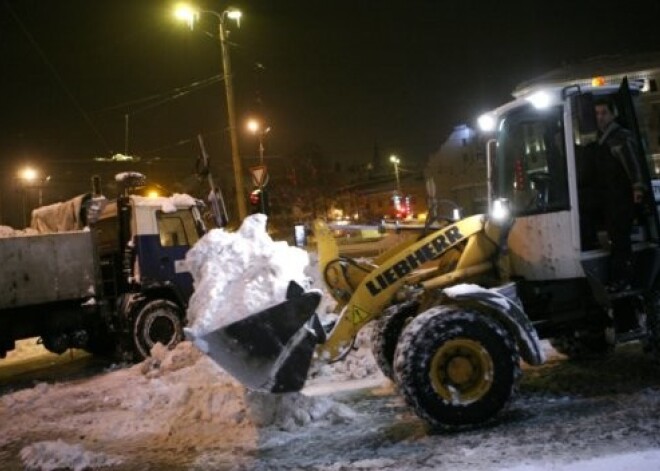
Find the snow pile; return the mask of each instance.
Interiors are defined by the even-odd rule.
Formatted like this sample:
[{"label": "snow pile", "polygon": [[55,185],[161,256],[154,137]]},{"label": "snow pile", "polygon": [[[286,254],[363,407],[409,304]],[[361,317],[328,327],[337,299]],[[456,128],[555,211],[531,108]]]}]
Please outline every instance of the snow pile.
[{"label": "snow pile", "polygon": [[158,343],[151,351],[152,357],[132,368],[149,379],[149,390],[141,394],[134,394],[124,400],[122,405],[137,412],[142,416],[164,409],[175,411],[178,418],[186,418],[196,421],[212,422],[251,428],[261,428],[274,427],[281,430],[290,430],[316,422],[323,421],[334,423],[355,417],[355,413],[348,407],[327,398],[309,397],[299,393],[275,394],[251,392],[198,351],[191,343],[186,341],[179,344],[171,351]]},{"label": "snow pile", "polygon": [[266,215],[256,214],[245,219],[238,232],[232,233],[219,229],[213,229],[207,234],[187,253],[186,261],[195,282],[195,291],[190,300],[188,311],[189,333],[196,337],[248,316],[285,300],[288,283],[293,280],[305,288],[309,288],[310,283],[304,271],[310,260],[306,251],[289,245],[285,242],[274,242],[266,232]]},{"label": "snow pile", "polygon": [[[185,450],[218,446],[229,448],[239,446],[257,449],[261,440],[283,430],[290,432],[352,421],[357,415],[351,408],[326,397],[309,397],[299,393],[273,395],[250,392],[189,342],[181,342],[171,351],[158,344],[152,351],[152,357],[139,364],[83,381],[50,385],[45,383],[0,397],[0,448],[9,445],[18,437],[38,436],[57,436],[59,441],[34,443],[22,450],[20,458],[28,469],[94,469],[132,459],[124,453],[126,442],[136,449]],[[108,456],[89,452],[101,448]]]},{"label": "snow pile", "polygon": [[23,448],[20,452],[20,457],[22,462],[26,469],[31,470],[49,471],[53,470],[70,469],[77,471],[81,471],[89,469],[97,469],[103,467],[113,466],[123,463],[120,458],[109,456],[102,453],[97,453],[88,451],[80,444],[72,445],[60,440],[55,441],[45,441],[34,443]]},{"label": "snow pile", "polygon": [[292,431],[298,427],[306,426],[315,422],[324,421],[332,423],[339,423],[354,419],[357,415],[352,409],[345,405],[334,401],[326,397],[309,397],[299,393],[279,394],[270,394],[251,391],[246,395],[250,409],[250,418],[257,427],[274,427],[280,430]]},{"label": "snow pile", "polygon": [[342,360],[330,364],[319,361],[313,363],[312,368],[309,375],[310,379],[325,378],[332,378],[333,380],[344,381],[356,379],[374,379],[384,377],[377,364],[372,352],[371,345],[371,339],[373,323],[370,323],[361,329],[356,338],[354,349]]}]

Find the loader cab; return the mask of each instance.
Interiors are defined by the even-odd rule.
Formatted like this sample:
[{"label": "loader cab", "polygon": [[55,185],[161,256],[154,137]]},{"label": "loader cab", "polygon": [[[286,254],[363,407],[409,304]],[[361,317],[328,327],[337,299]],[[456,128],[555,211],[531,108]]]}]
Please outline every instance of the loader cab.
[{"label": "loader cab", "polygon": [[[603,281],[606,277],[609,251],[604,222],[598,221],[599,245],[587,246],[584,239],[585,206],[590,205],[588,188],[596,176],[585,163],[592,158],[597,139],[593,98],[607,96],[615,103],[619,111],[618,119],[621,125],[632,131],[637,141],[638,157],[646,175],[647,188],[653,188],[651,177],[654,169],[651,156],[644,153],[644,143],[637,127],[637,114],[627,82],[620,87],[586,89],[578,87],[568,87],[539,91],[503,106],[492,113],[494,138],[489,150],[491,201],[507,201],[512,215],[515,219],[508,238],[512,275],[535,281],[581,278],[585,277],[585,267]],[[648,193],[638,211],[632,236],[636,254],[658,244],[658,218],[652,191]]]}]

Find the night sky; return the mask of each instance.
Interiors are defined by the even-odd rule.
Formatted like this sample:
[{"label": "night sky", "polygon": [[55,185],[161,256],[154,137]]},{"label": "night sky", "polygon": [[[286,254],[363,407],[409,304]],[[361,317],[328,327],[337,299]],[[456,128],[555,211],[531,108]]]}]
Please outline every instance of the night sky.
[{"label": "night sky", "polygon": [[[385,160],[391,152],[401,156],[403,166],[420,167],[456,124],[473,121],[479,113],[505,102],[516,84],[561,65],[602,54],[660,51],[660,1],[653,0],[619,3],[596,1],[459,1],[238,0],[232,4],[244,13],[240,29],[229,25],[241,153],[253,158],[257,151],[256,140],[243,129],[248,115],[261,115],[273,129],[265,141],[267,158],[276,158],[309,143],[317,145],[334,162],[365,162],[372,158],[376,142]],[[71,180],[93,168],[91,158],[125,151],[125,114],[129,115],[129,153],[153,160],[157,172],[184,173],[191,170],[197,148],[194,136],[202,132],[220,171],[231,172],[224,89],[218,80],[174,99],[175,94],[222,73],[215,17],[204,14],[193,32],[171,18],[173,2],[149,0],[0,0],[0,55],[2,59],[0,149],[5,186],[17,167],[29,161],[46,169],[55,182]],[[200,6],[221,12],[229,3],[207,1]]]}]

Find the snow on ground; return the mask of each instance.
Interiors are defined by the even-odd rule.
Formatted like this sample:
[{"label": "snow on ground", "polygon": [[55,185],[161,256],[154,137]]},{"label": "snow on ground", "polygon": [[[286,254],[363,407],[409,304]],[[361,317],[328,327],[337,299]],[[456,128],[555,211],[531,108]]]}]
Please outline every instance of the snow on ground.
[{"label": "snow on ground", "polygon": [[[550,470],[561,471],[613,469],[618,470],[660,470],[660,370],[638,349],[627,349],[591,363],[573,363],[557,355],[546,342],[544,347],[552,361],[541,367],[525,369],[519,396],[493,424],[459,433],[435,433],[406,406],[393,384],[382,377],[371,354],[369,329],[365,327],[356,340],[355,348],[343,362],[313,365],[310,383],[315,393],[270,395],[248,391],[189,342],[183,342],[171,351],[157,344],[150,358],[137,365],[109,370],[92,378],[46,383],[0,396],[0,459],[3,469],[224,470],[432,470],[519,471]],[[199,275],[195,277],[198,291],[208,290],[210,300],[197,299],[197,319],[203,319],[202,331],[226,322],[234,313],[222,307],[240,308],[242,296],[251,295],[259,287],[269,292],[239,314],[243,315],[283,298],[284,285],[280,278],[291,274],[277,269],[279,249],[287,262],[302,256],[264,238],[259,218],[240,238],[231,240],[220,231],[208,238],[222,247],[204,247],[190,257]],[[321,311],[332,311],[332,300],[325,294]],[[237,264],[243,269],[233,273],[228,264]],[[294,269],[298,277],[304,269],[303,262]],[[253,259],[241,257],[249,250]],[[219,288],[212,281],[222,281]]]},{"label": "snow on ground", "polygon": [[81,471],[117,465],[121,463],[121,459],[109,456],[102,453],[95,453],[85,450],[81,444],[71,445],[61,440],[55,441],[44,441],[35,443],[26,447],[21,450],[20,455],[21,459],[28,470],[41,470],[46,471],[66,469],[72,469],[75,471]]},{"label": "snow on ground", "polygon": [[[271,395],[249,392],[202,354],[189,342],[182,342],[172,352],[158,344],[154,349],[152,357],[133,367],[110,372],[93,380],[72,384],[41,384],[0,398],[0,447],[9,446],[17,440],[32,436],[36,442],[23,447],[20,452],[23,463],[32,469],[75,468],[80,463],[108,461],[112,465],[126,459],[123,448],[129,444],[147,449],[164,448],[183,451],[192,447],[212,447],[220,442],[225,448],[233,443],[255,448],[263,430],[291,431],[314,424],[354,421],[356,414],[351,408],[328,397],[308,397],[298,393]],[[60,443],[44,439],[57,436],[63,437]],[[58,462],[62,466],[50,466]]]}]

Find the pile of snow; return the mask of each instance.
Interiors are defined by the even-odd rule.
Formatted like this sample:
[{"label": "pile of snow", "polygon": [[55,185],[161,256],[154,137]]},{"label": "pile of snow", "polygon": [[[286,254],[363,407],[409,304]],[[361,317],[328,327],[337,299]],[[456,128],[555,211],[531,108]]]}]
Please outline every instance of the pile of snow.
[{"label": "pile of snow", "polygon": [[[66,384],[49,385],[45,383],[0,397],[0,417],[11,418],[3,421],[0,430],[0,447],[7,445],[16,437],[33,435],[57,436],[61,440],[54,442],[36,442],[24,448],[20,456],[28,469],[94,469],[131,458],[122,455],[122,448],[112,448],[109,444],[129,441],[138,447],[158,449],[187,449],[191,447],[213,447],[221,439],[223,445],[258,443],[262,439],[283,430],[287,432],[355,420],[356,414],[350,407],[326,397],[311,397],[298,393],[274,395],[250,392],[186,340],[170,350],[160,345],[153,347],[152,357],[132,367],[113,371],[93,379]],[[107,455],[94,454],[90,450],[102,449]]]},{"label": "pile of snow", "polygon": [[20,452],[20,457],[25,469],[47,471],[65,469],[70,469],[76,471],[80,471],[118,465],[122,463],[122,459],[106,455],[102,453],[97,453],[88,451],[80,444],[72,445],[60,440],[55,441],[45,441],[34,443],[23,448]]},{"label": "pile of snow", "polygon": [[296,428],[322,421],[333,423],[353,419],[357,415],[348,407],[324,397],[308,397],[300,393],[272,394],[249,391],[242,385],[196,349],[189,341],[179,343],[174,350],[169,350],[158,343],[151,351],[152,356],[132,369],[149,379],[149,391],[144,394],[134,394],[123,400],[122,405],[137,412],[139,416],[144,417],[163,409],[174,411],[177,417],[204,421],[219,422],[248,429],[273,427],[277,429],[290,431]]},{"label": "pile of snow", "polygon": [[385,379],[377,364],[372,352],[371,343],[371,338],[373,326],[373,322],[363,327],[358,334],[352,350],[344,359],[333,363],[327,363],[320,361],[313,363],[309,375],[309,379],[330,379],[340,381],[345,381],[357,379]]},{"label": "pile of snow", "polygon": [[189,304],[187,333],[197,337],[286,300],[286,292],[290,281],[294,281],[306,289],[310,287],[310,281],[304,272],[309,262],[308,252],[283,242],[274,242],[266,231],[266,215],[256,214],[245,219],[237,232],[231,233],[221,229],[213,229],[200,240],[187,254],[186,261],[194,280],[195,290]]}]

